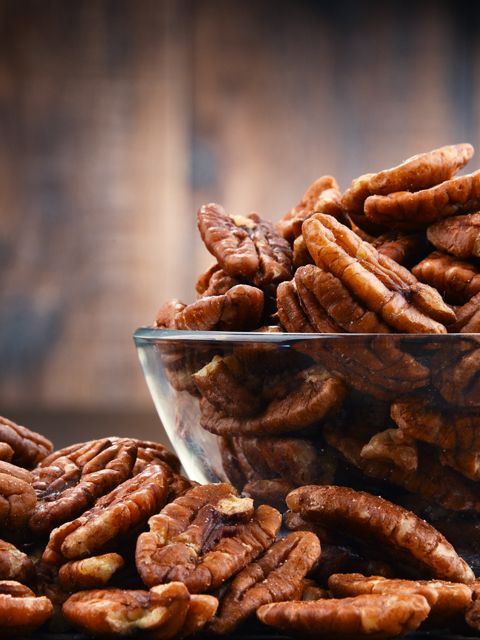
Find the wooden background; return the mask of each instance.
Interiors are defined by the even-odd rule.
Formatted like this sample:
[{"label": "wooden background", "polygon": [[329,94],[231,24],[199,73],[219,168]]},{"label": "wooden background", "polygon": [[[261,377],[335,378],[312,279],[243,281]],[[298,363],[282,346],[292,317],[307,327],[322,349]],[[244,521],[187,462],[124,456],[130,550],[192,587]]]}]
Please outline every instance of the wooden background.
[{"label": "wooden background", "polygon": [[202,202],[216,200],[237,214],[256,210],[274,220],[291,207],[311,181],[322,173],[334,173],[344,188],[354,176],[398,162],[411,154],[447,143],[466,141],[479,144],[480,2],[350,0],[320,1],[243,0],[0,0],[0,411],[22,417],[47,412],[153,416],[130,335],[137,326],[152,322],[158,305],[171,296],[192,300],[195,277],[211,261],[195,233],[195,212]]}]

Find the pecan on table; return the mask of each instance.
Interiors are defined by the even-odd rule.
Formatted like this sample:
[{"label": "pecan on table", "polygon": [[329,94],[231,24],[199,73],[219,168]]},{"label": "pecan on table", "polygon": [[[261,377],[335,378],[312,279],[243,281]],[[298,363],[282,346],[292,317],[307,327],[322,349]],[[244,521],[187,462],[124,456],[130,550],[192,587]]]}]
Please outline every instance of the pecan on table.
[{"label": "pecan on table", "polygon": [[430,609],[426,599],[419,595],[408,596],[391,594],[387,595],[369,594],[352,598],[336,599],[325,599],[302,602],[293,601],[267,604],[260,607],[256,612],[260,621],[294,637],[302,636],[334,638],[349,638],[361,636],[371,636],[375,638],[388,638],[398,636],[416,629],[428,616]]},{"label": "pecan on table", "polygon": [[229,275],[216,263],[198,278],[195,288],[199,297],[208,296],[215,296],[224,294],[234,286],[241,284],[239,280]]},{"label": "pecan on table", "polygon": [[287,240],[291,243],[301,234],[301,227],[305,219],[309,217],[317,210],[316,205],[322,194],[331,189],[338,190],[338,184],[332,176],[326,175],[320,177],[311,184],[305,193],[301,201],[279,220],[275,226],[277,231]]},{"label": "pecan on table", "polygon": [[37,500],[35,492],[32,486],[32,474],[27,470],[7,462],[0,461],[0,530],[9,537],[21,538],[25,532],[28,520],[35,507]]},{"label": "pecan on table", "polygon": [[412,156],[399,165],[392,168],[375,173],[366,174],[355,179],[343,195],[342,202],[348,213],[363,214],[365,200],[372,195],[387,195],[394,192],[403,191],[416,191],[436,185],[450,178],[472,158],[475,149],[469,144],[458,144],[441,147],[432,151]]},{"label": "pecan on table", "polygon": [[0,580],[17,580],[23,583],[31,581],[34,574],[34,566],[32,560],[24,553],[12,544],[0,539]]},{"label": "pecan on table", "polygon": [[372,222],[385,225],[393,229],[406,230],[415,230],[424,228],[435,222],[451,216],[477,211],[480,207],[480,170],[470,174],[450,179],[430,188],[412,193],[407,191],[399,191],[385,196],[375,195],[368,197],[364,205],[365,217]]},{"label": "pecan on table", "polygon": [[280,527],[281,517],[278,511],[264,504],[254,511],[252,501],[247,498],[238,498],[230,484],[196,486],[178,499],[166,506],[160,513],[149,520],[150,531],[140,535],[137,542],[136,561],[138,571],[142,579],[148,586],[177,580],[181,580],[188,588],[191,593],[199,593],[216,589],[257,557],[273,543]]},{"label": "pecan on table", "polygon": [[13,449],[13,456],[10,461],[16,465],[31,469],[53,450],[53,444],[45,437],[22,426],[16,424],[10,420],[4,417],[0,417],[0,442],[6,444]]},{"label": "pecan on table", "polygon": [[474,295],[480,292],[480,270],[474,265],[470,263],[437,251],[433,251],[412,269],[412,273],[421,281],[435,288],[443,295],[457,302],[464,303],[468,302]]},{"label": "pecan on table", "polygon": [[108,584],[115,573],[124,566],[124,559],[117,553],[109,553],[74,561],[70,561],[62,565],[58,573],[58,582],[61,588],[66,592],[71,592],[104,587]]},{"label": "pecan on table", "polygon": [[291,277],[292,269],[292,252],[289,244],[275,229],[271,223],[261,219],[258,214],[253,213],[248,216],[229,216],[219,204],[209,204],[201,207],[197,214],[199,232],[208,250],[214,255],[222,269],[229,275],[262,288],[270,284],[276,284]]},{"label": "pecan on table", "polygon": [[398,331],[408,333],[446,333],[444,324],[455,321],[455,313],[444,302],[436,290],[420,282],[406,269],[386,256],[381,254],[370,244],[361,240],[355,233],[330,216],[322,214],[316,214],[303,223],[303,234],[309,251],[318,266],[328,271],[341,280],[343,284],[358,300],[380,316],[386,324]]},{"label": "pecan on table", "polygon": [[435,528],[406,509],[377,496],[344,487],[312,485],[296,489],[285,499],[289,508],[300,513],[303,518],[312,520],[332,529],[347,530],[352,537],[382,546],[386,553],[390,552],[394,556],[400,556],[404,561],[417,566],[428,577],[469,583],[474,580],[473,572],[463,559],[459,557],[450,543]]},{"label": "pecan on table", "polygon": [[23,637],[23,634],[28,634],[37,629],[47,621],[52,614],[53,610],[52,604],[48,598],[43,596],[39,597],[35,596],[34,592],[27,587],[15,581],[4,580],[0,582],[0,638],[11,638],[18,635]]},{"label": "pecan on table", "polygon": [[442,628],[458,616],[463,614],[472,602],[472,589],[469,585],[438,580],[412,580],[390,579],[379,576],[371,576],[367,577],[358,573],[336,574],[331,576],[328,581],[329,588],[335,597],[348,597],[366,594],[385,594],[420,595],[426,598],[431,610],[427,620],[430,627]]},{"label": "pecan on table", "polygon": [[79,517],[56,528],[51,534],[41,560],[43,564],[57,565],[69,560],[85,558],[91,556],[131,534],[147,522],[148,518],[165,504],[169,491],[169,473],[164,465],[150,465],[141,473],[117,486],[114,490],[97,500],[94,506]]},{"label": "pecan on table", "polygon": [[37,495],[37,503],[29,519],[29,527],[35,534],[40,536],[49,534],[55,527],[78,516],[91,507],[98,498],[108,493],[131,476],[137,455],[137,446],[132,440],[118,439],[115,443],[107,438],[91,441],[69,455],[56,458],[49,466],[40,466],[32,471],[33,481],[32,485]]},{"label": "pecan on table", "polygon": [[480,257],[480,213],[473,213],[473,214],[458,216],[439,221],[432,225],[427,230],[427,239],[439,250],[444,251],[457,257],[463,259]]},{"label": "pecan on table", "polygon": [[297,532],[290,534],[273,544],[261,558],[251,563],[233,579],[222,596],[218,613],[208,625],[208,631],[221,635],[231,633],[236,627],[255,613],[259,606],[273,602],[285,601],[300,597],[303,591],[303,579],[319,559],[321,552],[319,540],[312,532]]},{"label": "pecan on table", "polygon": [[157,640],[178,640],[199,630],[215,613],[218,602],[213,596],[191,596],[185,586],[180,581],[152,588],[150,591],[113,589],[83,591],[72,595],[63,605],[63,614],[69,622],[86,632],[95,636],[129,636],[135,633],[145,633],[146,637]]},{"label": "pecan on table", "polygon": [[341,381],[328,373],[324,368],[315,365],[294,374],[289,382],[290,389],[285,389],[286,394],[271,400],[263,411],[255,416],[242,418],[228,415],[218,409],[205,398],[200,399],[201,417],[201,424],[206,430],[218,435],[252,435],[259,434],[268,435],[287,432],[302,429],[323,419],[330,412],[342,403],[345,393],[345,387]]}]

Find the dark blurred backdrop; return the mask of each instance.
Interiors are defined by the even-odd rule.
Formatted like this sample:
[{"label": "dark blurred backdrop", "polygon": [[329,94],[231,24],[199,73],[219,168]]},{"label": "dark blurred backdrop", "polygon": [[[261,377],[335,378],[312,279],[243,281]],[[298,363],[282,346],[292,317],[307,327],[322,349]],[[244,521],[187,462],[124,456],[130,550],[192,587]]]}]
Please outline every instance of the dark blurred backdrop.
[{"label": "dark blurred backdrop", "polygon": [[61,426],[57,441],[108,431],[136,431],[155,435],[158,427],[130,338],[135,327],[151,322],[160,303],[173,295],[191,301],[196,275],[212,261],[195,234],[195,211],[203,201],[219,201],[235,214],[256,210],[273,220],[292,207],[310,182],[322,173],[333,173],[344,188],[355,175],[397,163],[409,155],[447,143],[469,141],[476,145],[480,136],[480,3],[463,1],[353,0],[348,1],[214,0],[0,0],[0,411],[52,433]]}]

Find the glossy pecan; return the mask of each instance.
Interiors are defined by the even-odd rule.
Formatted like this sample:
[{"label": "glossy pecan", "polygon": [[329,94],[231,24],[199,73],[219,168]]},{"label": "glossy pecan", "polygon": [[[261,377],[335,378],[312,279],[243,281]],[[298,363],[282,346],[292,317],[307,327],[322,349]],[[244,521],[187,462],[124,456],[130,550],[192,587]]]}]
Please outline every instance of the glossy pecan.
[{"label": "glossy pecan", "polygon": [[58,573],[58,581],[61,588],[67,592],[72,592],[87,589],[91,589],[103,587],[107,585],[115,573],[125,565],[124,561],[121,555],[117,553],[109,553],[74,561],[70,561],[62,565]]},{"label": "glossy pecan", "polygon": [[136,632],[145,633],[146,637],[158,640],[180,639],[197,631],[213,616],[219,603],[213,596],[191,596],[185,586],[178,581],[169,584],[155,587],[149,591],[112,589],[83,591],[72,595],[63,605],[63,613],[67,620],[90,635],[97,636],[128,636]]},{"label": "glossy pecan", "polygon": [[408,472],[415,471],[418,467],[418,452],[415,440],[400,429],[388,429],[372,436],[368,443],[364,445],[360,453],[361,457],[367,460],[375,460],[386,461]]},{"label": "glossy pecan", "polygon": [[264,505],[253,511],[252,500],[238,498],[230,484],[196,486],[149,520],[150,531],[140,535],[137,542],[136,557],[137,568],[142,579],[149,586],[177,580],[181,580],[192,594],[216,589],[257,557],[272,544],[280,527],[281,517],[277,510]]},{"label": "glossy pecan", "polygon": [[476,294],[480,292],[480,271],[476,266],[469,262],[460,260],[456,258],[440,252],[434,251],[425,258],[412,269],[412,273],[422,282],[434,287],[443,295],[458,302],[465,303]]},{"label": "glossy pecan", "polygon": [[431,609],[428,619],[429,626],[434,626],[441,629],[449,623],[456,617],[464,613],[472,601],[472,588],[465,584],[455,583],[439,580],[412,580],[390,579],[379,576],[373,576],[367,577],[358,573],[336,574],[331,576],[328,581],[329,588],[335,597],[341,598],[367,594],[384,594],[421,595],[426,599]]},{"label": "glossy pecan", "polygon": [[377,314],[390,326],[400,332],[431,333],[445,333],[446,329],[443,324],[455,321],[455,314],[443,301],[439,293],[434,289],[420,282],[406,269],[386,256],[381,254],[370,244],[361,240],[355,233],[330,216],[315,214],[304,223],[303,234],[308,248],[317,265],[329,271],[341,280],[344,286],[348,288],[353,296]]},{"label": "glossy pecan", "polygon": [[295,240],[293,244],[293,265],[295,269],[305,265],[314,263],[313,259],[308,251],[303,235],[299,235]]},{"label": "glossy pecan", "polygon": [[351,536],[365,540],[372,544],[378,544],[394,556],[399,555],[408,563],[418,567],[428,577],[469,583],[474,580],[473,572],[464,560],[459,557],[450,543],[435,528],[406,509],[377,496],[344,487],[332,486],[313,486],[297,488],[287,496],[288,507],[306,519],[310,519],[332,529],[347,530]]},{"label": "glossy pecan", "polygon": [[38,597],[27,587],[17,582],[13,581],[4,580],[0,582],[0,637],[5,638],[10,638],[30,633],[42,626],[49,618],[52,614],[53,610],[52,604],[48,598],[43,596]]},{"label": "glossy pecan", "polygon": [[228,290],[237,285],[241,284],[239,280],[229,275],[216,263],[198,278],[195,288],[198,296],[215,296],[225,294]]},{"label": "glossy pecan", "polygon": [[4,417],[0,417],[0,442],[6,444],[13,449],[14,453],[11,462],[19,466],[28,468],[32,468],[53,450],[53,444],[45,437],[22,426],[16,424],[10,420]]},{"label": "glossy pecan", "polygon": [[438,250],[446,252],[462,259],[480,257],[480,213],[472,213],[474,214],[453,217],[442,220],[430,226],[427,231],[427,238]]},{"label": "glossy pecan", "polygon": [[268,435],[298,430],[322,420],[331,411],[336,408],[342,403],[345,393],[345,388],[342,382],[328,373],[323,367],[312,366],[295,374],[290,382],[293,388],[287,389],[286,395],[272,399],[262,412],[252,417],[241,418],[234,416],[229,416],[215,407],[203,397],[200,402],[201,412],[201,426],[207,430],[218,435],[250,435],[259,434]]},{"label": "glossy pecan", "polygon": [[57,526],[80,515],[94,504],[98,498],[108,493],[131,476],[137,455],[137,446],[132,440],[121,439],[116,442],[106,439],[89,442],[68,456],[57,457],[49,466],[39,466],[32,472],[33,480],[32,484],[37,496],[37,503],[29,519],[29,527],[35,534],[40,536],[48,534]]},{"label": "glossy pecan", "polygon": [[371,636],[375,638],[388,638],[398,636],[417,628],[429,614],[430,608],[425,598],[419,595],[410,596],[400,595],[374,595],[370,594],[352,598],[334,599],[326,599],[303,602],[283,602],[264,605],[258,609],[257,614],[260,621],[294,637],[303,636],[307,637],[348,638],[363,636]]},{"label": "glossy pecan", "polygon": [[397,231],[391,231],[371,240],[371,244],[377,249],[379,253],[388,257],[398,263],[409,267],[425,256],[429,249],[429,245],[424,233],[407,234]]},{"label": "glossy pecan", "polygon": [[29,583],[32,579],[34,574],[34,566],[32,560],[24,553],[12,544],[0,539],[0,580],[16,580]]},{"label": "glossy pecan", "polygon": [[323,193],[331,189],[338,190],[338,185],[335,179],[331,176],[326,175],[320,177],[311,184],[298,204],[294,207],[277,222],[275,226],[278,232],[287,240],[291,243],[300,235],[303,222],[317,210],[316,205]]},{"label": "glossy pecan", "polygon": [[399,191],[385,196],[373,195],[367,198],[364,205],[365,217],[374,223],[386,225],[393,229],[406,230],[422,229],[435,222],[451,216],[477,211],[480,207],[480,170],[471,174],[450,179],[430,188],[412,193],[408,191]]},{"label": "glossy pecan", "polygon": [[303,592],[303,579],[319,559],[321,553],[320,542],[314,534],[309,532],[297,532],[289,534],[272,545],[261,558],[251,563],[237,575],[229,585],[222,597],[218,613],[208,626],[208,631],[221,635],[230,633],[240,624],[254,614],[261,605],[299,598]]},{"label": "glossy pecan", "polygon": [[30,472],[22,468],[1,460],[0,465],[0,530],[9,537],[21,538],[25,533],[28,520],[35,507],[37,500],[35,492],[32,486],[32,476]]},{"label": "glossy pecan", "polygon": [[96,502],[94,507],[73,521],[65,523],[52,532],[48,543],[42,556],[42,563],[57,565],[62,563],[66,560],[86,558],[114,544],[146,523],[149,517],[164,505],[169,493],[169,473],[164,465],[150,465],[143,472],[124,482]]},{"label": "glossy pecan", "polygon": [[449,332],[454,333],[476,333],[480,332],[480,292],[472,296],[470,300],[460,307],[456,309],[456,320],[453,324],[449,325]]},{"label": "glossy pecan", "polygon": [[198,225],[203,240],[208,250],[214,255],[222,269],[229,275],[247,282],[259,287],[263,287],[272,283],[276,284],[291,277],[292,267],[292,253],[289,244],[275,229],[271,223],[261,219],[259,215],[253,213],[248,216],[228,216],[222,206],[215,204],[209,204],[201,207],[197,213]]},{"label": "glossy pecan", "polygon": [[2,461],[11,462],[12,459],[14,455],[14,451],[12,447],[6,443],[4,443],[0,442],[0,460]]}]

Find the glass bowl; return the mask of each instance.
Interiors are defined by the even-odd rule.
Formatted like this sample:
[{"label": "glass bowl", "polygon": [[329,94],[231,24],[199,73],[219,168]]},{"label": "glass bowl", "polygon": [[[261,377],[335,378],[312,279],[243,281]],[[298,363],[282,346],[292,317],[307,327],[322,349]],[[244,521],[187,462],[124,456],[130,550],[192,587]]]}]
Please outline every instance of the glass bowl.
[{"label": "glass bowl", "polygon": [[480,548],[480,336],[467,334],[295,334],[272,332],[240,333],[160,330],[146,327],[136,330],[134,338],[143,371],[160,418],[189,478],[201,482],[227,481],[254,498],[285,510],[284,497],[292,488],[306,484],[339,484],[381,495],[416,512],[440,529],[476,566]]}]

